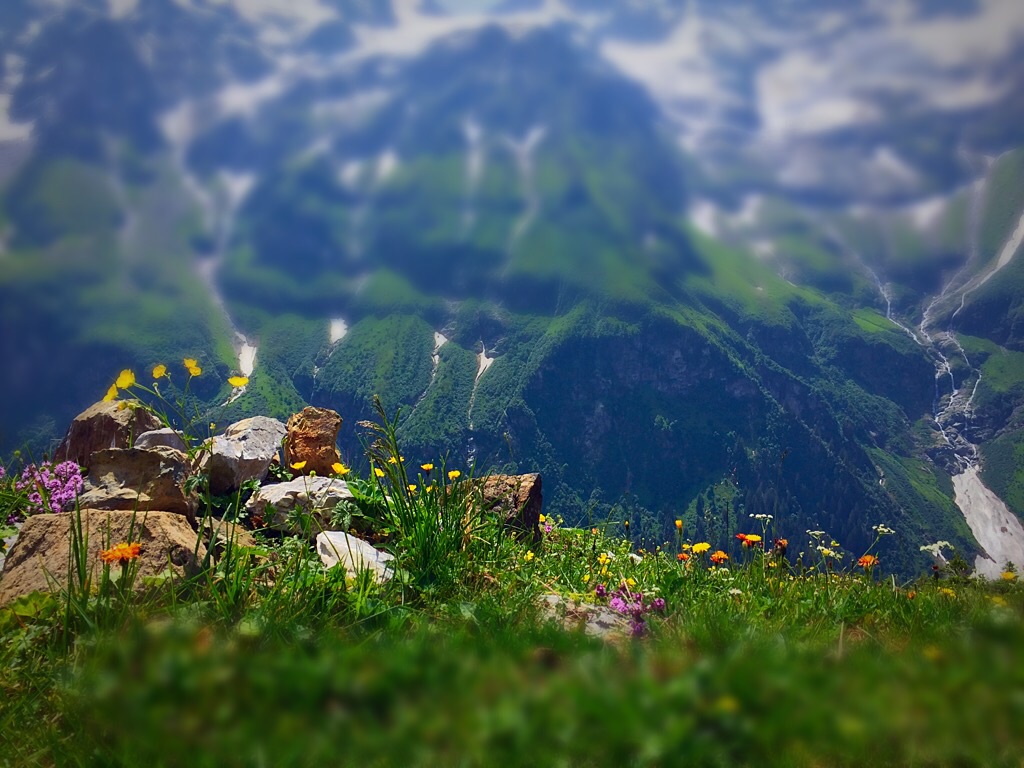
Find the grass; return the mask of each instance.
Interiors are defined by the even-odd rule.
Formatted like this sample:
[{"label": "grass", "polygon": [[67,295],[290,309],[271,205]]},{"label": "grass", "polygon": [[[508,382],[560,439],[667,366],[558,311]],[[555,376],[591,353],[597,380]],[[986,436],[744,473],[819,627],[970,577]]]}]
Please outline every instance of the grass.
[{"label": "grass", "polygon": [[[426,455],[404,457],[395,424],[376,400],[377,421],[366,424],[368,477],[351,481],[358,500],[336,517],[396,556],[395,578],[384,583],[323,568],[306,538],[256,531],[257,547],[231,546],[187,577],[136,580],[130,560],[91,576],[74,557],[68,589],[26,596],[0,609],[0,730],[9,737],[1,765],[440,765],[655,765],[691,762],[710,765],[1019,765],[1024,742],[1017,724],[1024,713],[1024,676],[1014,651],[1024,640],[1024,590],[1012,569],[994,584],[973,580],[954,551],[946,565],[905,581],[887,571],[893,545],[911,547],[903,533],[880,527],[866,552],[848,552],[826,532],[790,530],[767,514],[735,521],[744,537],[718,554],[682,521],[662,545],[637,552],[614,521],[573,528],[549,510],[540,520],[541,539],[520,538],[480,502],[471,470]],[[609,611],[622,626],[606,639],[592,637],[542,611],[539,598],[551,594]],[[0,480],[0,513],[15,513],[23,501],[8,478]],[[726,503],[735,490],[727,482],[715,485],[714,500]],[[204,518],[218,511],[207,496]]]}]

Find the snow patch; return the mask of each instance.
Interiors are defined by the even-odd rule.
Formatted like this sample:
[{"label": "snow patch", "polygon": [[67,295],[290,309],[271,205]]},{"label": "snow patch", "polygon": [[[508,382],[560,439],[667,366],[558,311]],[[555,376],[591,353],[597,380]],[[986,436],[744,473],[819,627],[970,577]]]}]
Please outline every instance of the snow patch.
[{"label": "snow patch", "polygon": [[697,200],[691,205],[690,212],[690,219],[699,231],[711,238],[717,238],[718,234],[718,209],[712,202],[705,200]]},{"label": "snow patch", "polygon": [[986,578],[998,578],[1008,560],[1024,571],[1024,527],[1021,522],[992,491],[985,486],[980,477],[980,467],[973,466],[952,478],[955,492],[955,502],[962,512],[974,536],[985,552],[975,560],[975,567],[978,574]]}]

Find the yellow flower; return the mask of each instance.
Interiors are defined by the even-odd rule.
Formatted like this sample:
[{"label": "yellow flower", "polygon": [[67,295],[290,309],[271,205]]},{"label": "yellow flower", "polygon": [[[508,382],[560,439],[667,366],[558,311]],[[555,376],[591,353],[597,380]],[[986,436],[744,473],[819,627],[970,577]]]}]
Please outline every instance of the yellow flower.
[{"label": "yellow flower", "polygon": [[427,493],[431,493],[434,489],[434,485],[432,484],[424,488],[424,492]]},{"label": "yellow flower", "polygon": [[692,550],[695,554],[701,554],[710,550],[712,546],[706,542],[701,542],[693,545]]},{"label": "yellow flower", "polygon": [[233,387],[238,388],[246,386],[249,382],[248,377],[240,376],[234,376],[227,379],[228,383]]},{"label": "yellow flower", "polygon": [[193,358],[183,358],[183,364],[186,369],[190,369],[195,367],[198,365],[198,361]]},{"label": "yellow flower", "polygon": [[162,364],[157,364],[152,370],[152,376],[154,380],[159,379],[165,377],[167,374],[167,369],[166,365]]},{"label": "yellow flower", "polygon": [[382,469],[378,467],[374,467],[373,471],[376,477],[381,478],[385,477],[385,473]]},{"label": "yellow flower", "polygon": [[538,519],[540,523],[544,523],[546,519],[545,515],[544,514],[540,514]]},{"label": "yellow flower", "polygon": [[462,473],[458,470],[453,470],[448,472],[448,480],[452,481],[460,477]]},{"label": "yellow flower", "polygon": [[601,553],[598,558],[598,563],[603,566],[610,562],[611,558],[605,553]]},{"label": "yellow flower", "polygon": [[343,463],[338,462],[331,465],[334,473],[338,475],[343,476],[350,473],[351,469],[345,466]]},{"label": "yellow flower", "polygon": [[307,465],[307,461],[303,461],[297,462],[291,464],[291,468],[297,470],[302,470]]},{"label": "yellow flower", "polygon": [[631,588],[636,586],[636,581],[632,578],[627,578],[626,583],[627,586]]},{"label": "yellow flower", "polygon": [[[758,543],[762,541],[762,536],[755,534],[746,534],[746,540],[754,543]],[[838,546],[837,544],[833,544],[833,546]]]},{"label": "yellow flower", "polygon": [[198,366],[193,366],[187,369],[191,377],[199,377],[202,373],[202,368]]},{"label": "yellow flower", "polygon": [[1013,581],[1017,579],[1017,574],[1012,571],[1006,571],[1001,573],[1001,578],[1006,581]]},{"label": "yellow flower", "polygon": [[410,484],[407,486],[410,494],[415,494],[417,490],[417,485],[415,484]]},{"label": "yellow flower", "polygon": [[525,553],[524,558],[525,562],[530,562],[534,559],[535,555],[533,551],[529,551]]},{"label": "yellow flower", "polygon": [[939,593],[951,598],[957,597],[955,591],[949,588],[944,587],[939,589]]},{"label": "yellow flower", "polygon": [[589,582],[591,577],[590,574],[585,574],[582,579],[584,584],[585,584]]},{"label": "yellow flower", "polygon": [[116,400],[118,392],[116,384],[112,384],[106,393],[103,399],[104,402],[108,402]]},{"label": "yellow flower", "polygon": [[680,519],[676,519],[675,522],[675,526],[677,530],[681,530],[683,527],[683,521]]},{"label": "yellow flower", "polygon": [[602,567],[600,573],[601,576],[606,576],[608,573],[608,568],[606,567]]},{"label": "yellow flower", "polygon": [[116,380],[115,384],[118,389],[127,389],[135,385],[136,381],[133,371],[129,369],[123,369],[120,373]]},{"label": "yellow flower", "polygon": [[426,463],[421,465],[421,467],[424,471],[428,473],[432,471],[434,469],[434,465],[431,463]]},{"label": "yellow flower", "polygon": [[1007,605],[1007,601],[1001,596],[995,595],[997,596],[990,596],[989,598],[992,603],[997,606],[1004,607]]}]

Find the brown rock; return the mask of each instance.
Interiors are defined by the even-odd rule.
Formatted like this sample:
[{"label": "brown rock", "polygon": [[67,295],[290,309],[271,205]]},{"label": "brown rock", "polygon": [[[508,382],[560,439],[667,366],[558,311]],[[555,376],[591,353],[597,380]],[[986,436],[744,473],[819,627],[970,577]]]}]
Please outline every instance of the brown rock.
[{"label": "brown rock", "polygon": [[[119,543],[141,543],[135,587],[143,586],[142,577],[159,575],[170,569],[176,576],[183,576],[196,566],[196,555],[201,560],[206,556],[205,548],[200,542],[196,551],[197,535],[181,515],[165,512],[153,512],[135,515],[131,512],[82,509],[81,514],[82,530],[88,533],[86,567],[94,584],[98,584],[103,568],[99,555],[100,551]],[[36,515],[29,517],[4,564],[0,580],[0,606],[34,591],[51,591],[54,585],[67,586],[69,556],[76,513]],[[120,565],[112,565],[111,571],[120,570]]]},{"label": "brown rock", "polygon": [[500,510],[503,514],[507,525],[520,533],[522,537],[530,536],[535,541],[540,541],[539,519],[543,506],[542,487],[542,479],[539,473],[522,475],[493,475],[479,479],[479,489],[484,510]]},{"label": "brown rock", "polygon": [[109,449],[96,452],[93,456],[85,489],[78,502],[83,508],[145,512],[155,510],[183,515],[193,522],[197,499],[185,491],[185,483],[190,473],[186,455],[172,448],[155,447],[147,449]]},{"label": "brown rock", "polygon": [[96,402],[74,419],[54,456],[55,461],[74,461],[84,468],[90,467],[90,457],[97,451],[113,448],[130,448],[135,437],[149,431],[161,429],[163,426],[157,417],[145,409],[131,405],[129,401]]},{"label": "brown rock", "polygon": [[332,465],[341,461],[336,445],[337,438],[342,422],[341,416],[333,410],[313,407],[308,407],[299,413],[292,415],[287,422],[287,434],[284,445],[285,461],[286,466],[291,467],[296,463],[307,462],[301,470],[293,470],[305,475],[315,471],[320,476],[332,474]]}]

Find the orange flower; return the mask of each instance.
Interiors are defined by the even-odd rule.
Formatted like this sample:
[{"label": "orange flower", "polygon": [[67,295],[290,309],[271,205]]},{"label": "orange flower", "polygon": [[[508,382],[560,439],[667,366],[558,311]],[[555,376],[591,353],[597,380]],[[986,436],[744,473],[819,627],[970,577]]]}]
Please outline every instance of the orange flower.
[{"label": "orange flower", "polygon": [[710,559],[713,563],[717,564],[721,564],[729,559],[728,555],[722,550],[718,550],[711,554]]},{"label": "orange flower", "polygon": [[677,554],[677,560],[681,562],[684,562],[690,559],[690,556],[686,553],[682,553],[682,552]]},{"label": "orange flower", "polygon": [[869,569],[875,566],[879,561],[878,557],[868,554],[866,554],[858,559],[858,565],[865,569]]},{"label": "orange flower", "polygon": [[100,552],[100,558],[105,563],[112,563],[119,562],[123,566],[140,555],[141,548],[141,544],[137,543],[120,543],[109,549]]},{"label": "orange flower", "polygon": [[683,526],[683,521],[680,519],[676,519],[675,522],[675,526],[677,530],[681,530]]}]

